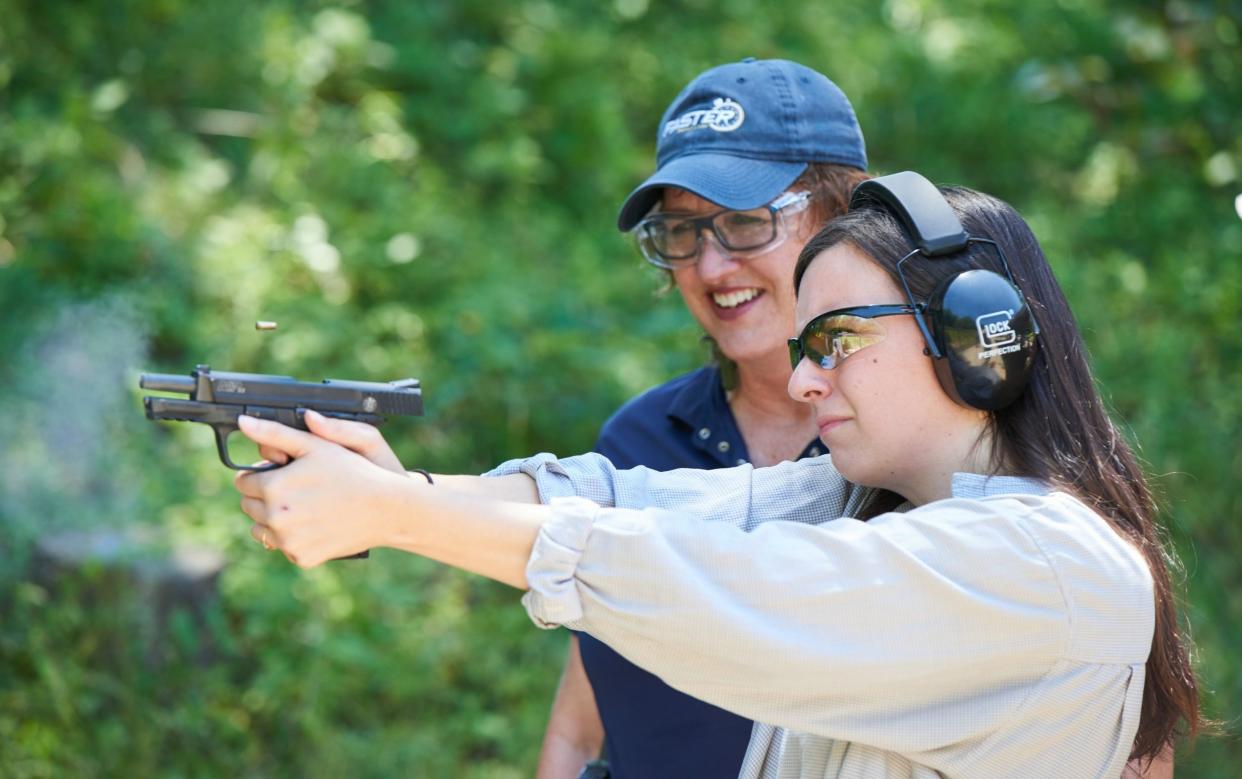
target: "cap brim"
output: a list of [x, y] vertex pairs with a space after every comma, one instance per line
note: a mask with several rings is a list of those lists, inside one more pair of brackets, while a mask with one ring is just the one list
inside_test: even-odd
[[760, 207], [775, 199], [790, 186], [807, 167], [807, 163], [770, 161], [721, 154], [704, 153], [683, 156], [670, 161], [658, 170], [628, 196], [619, 213], [618, 228], [627, 233], [650, 211], [660, 197], [660, 191], [667, 186], [681, 188], [725, 208], [741, 210]]

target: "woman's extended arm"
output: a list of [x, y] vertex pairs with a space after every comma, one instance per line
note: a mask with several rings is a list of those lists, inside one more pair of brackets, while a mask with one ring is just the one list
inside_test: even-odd
[[551, 511], [537, 502], [533, 481], [519, 474], [501, 479], [441, 477], [435, 487], [416, 474], [407, 474], [382, 467], [360, 453], [312, 434], [328, 430], [322, 419], [308, 415], [311, 434], [270, 422], [242, 417], [240, 429], [269, 452], [281, 451], [293, 461], [278, 470], [240, 474], [234, 482], [242, 496], [242, 508], [256, 523], [251, 533], [262, 543], [280, 548], [294, 563], [305, 568], [383, 545], [409, 551], [526, 590], [525, 567], [537, 532]]
[[[435, 475], [444, 500], [465, 497], [523, 503], [546, 502], [560, 496], [584, 496], [602, 506], [637, 508], [654, 506], [677, 509], [697, 518], [750, 530], [767, 521], [815, 522], [856, 512], [871, 492], [847, 483], [825, 457], [757, 469], [747, 466], [711, 471], [681, 470], [658, 472], [643, 468], [619, 470], [597, 453], [561, 459], [546, 454], [505, 463], [485, 476]], [[368, 493], [370, 481], [383, 479], [365, 467], [368, 463], [405, 478], [404, 469], [378, 431], [368, 425], [332, 419], [309, 411], [305, 416], [312, 435], [274, 423], [242, 418], [242, 430], [259, 444], [262, 455], [272, 461], [307, 460], [274, 472], [238, 476], [237, 485], [244, 495], [243, 506], [260, 524], [253, 531], [258, 539], [267, 531], [271, 544], [278, 540], [260, 497], [271, 489], [319, 491], [316, 501], [347, 500], [357, 504], [343, 514], [325, 514], [317, 538], [320, 543], [359, 550], [387, 544], [418, 553], [407, 533], [410, 528], [399, 518], [405, 510], [390, 500], [383, 509], [374, 500], [391, 492]], [[341, 555], [323, 556], [323, 549], [282, 547], [303, 566]], [[274, 520], [281, 530], [280, 539], [304, 541], [305, 535], [293, 536], [277, 511]], [[415, 474], [412, 482], [424, 485], [423, 476]], [[352, 516], [349, 523], [334, 521], [341, 516]], [[296, 473], [307, 477], [293, 482], [288, 479]], [[380, 525], [391, 537], [379, 538]]]

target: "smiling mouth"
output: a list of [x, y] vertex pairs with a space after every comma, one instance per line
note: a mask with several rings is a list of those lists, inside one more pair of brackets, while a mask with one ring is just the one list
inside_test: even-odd
[[751, 301], [763, 294], [762, 290], [755, 288], [750, 288], [723, 293], [712, 293], [711, 297], [716, 306], [726, 309], [732, 309]]

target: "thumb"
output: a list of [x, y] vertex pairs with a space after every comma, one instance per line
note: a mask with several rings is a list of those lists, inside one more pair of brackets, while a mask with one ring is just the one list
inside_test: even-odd
[[372, 425], [366, 423], [329, 417], [308, 409], [304, 416], [308, 429], [316, 435], [345, 447], [361, 455], [382, 467], [402, 473], [404, 469], [379, 431]]
[[365, 454], [367, 450], [375, 446], [380, 437], [375, 427], [366, 423], [329, 417], [308, 408], [304, 414], [304, 419], [309, 430], [316, 435], [355, 451]]
[[259, 419], [245, 415], [238, 415], [238, 427], [242, 433], [261, 446], [280, 451], [292, 458], [299, 458], [310, 452], [318, 443], [316, 437], [310, 434], [273, 421]]

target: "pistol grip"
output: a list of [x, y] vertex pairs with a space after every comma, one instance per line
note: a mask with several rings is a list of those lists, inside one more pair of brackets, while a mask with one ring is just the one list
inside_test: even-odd
[[[261, 472], [282, 468], [281, 464], [273, 463], [263, 466], [244, 466], [234, 463], [229, 456], [227, 444], [228, 436], [240, 429], [234, 424], [217, 424], [212, 426], [220, 459], [229, 468], [240, 471]], [[356, 554], [332, 559], [337, 560], [365, 559], [369, 558], [369, 549]]]

